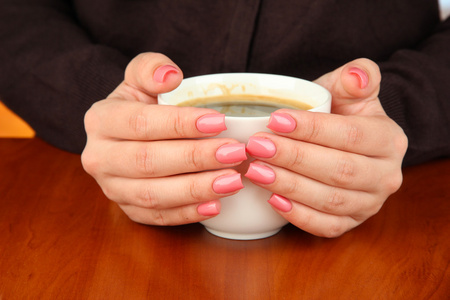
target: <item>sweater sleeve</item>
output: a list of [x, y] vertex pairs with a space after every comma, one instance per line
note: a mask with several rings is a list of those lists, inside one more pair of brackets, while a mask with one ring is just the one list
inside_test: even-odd
[[399, 50], [392, 55], [389, 60], [380, 64], [382, 76], [380, 99], [387, 114], [403, 128], [409, 140], [409, 146], [404, 161], [404, 166], [415, 164], [450, 155], [450, 18], [440, 24], [434, 33], [413, 50]]
[[69, 1], [48, 0], [30, 1], [4, 0], [0, 6], [0, 39], [2, 43], [0, 50], [0, 99], [33, 127], [37, 135], [51, 144], [62, 149], [80, 154], [86, 141], [83, 123], [84, 114], [93, 103], [106, 97], [123, 79], [123, 73], [129, 58], [116, 50], [94, 42], [79, 23]]

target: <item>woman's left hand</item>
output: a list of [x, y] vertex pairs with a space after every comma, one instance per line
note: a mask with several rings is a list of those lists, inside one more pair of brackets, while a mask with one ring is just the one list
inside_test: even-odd
[[276, 111], [272, 116], [268, 126], [275, 134], [259, 133], [250, 138], [247, 147], [248, 153], [256, 159], [251, 165], [246, 175], [249, 179], [273, 193], [269, 202], [278, 213], [296, 226], [315, 235], [327, 237], [337, 237], [360, 224], [378, 212], [389, 195], [397, 191], [402, 181], [402, 161], [406, 151], [408, 142], [403, 130], [391, 119], [385, 113], [378, 98], [381, 77], [378, 66], [372, 61], [365, 59], [357, 59], [321, 77], [315, 81], [329, 90], [333, 98], [331, 114], [283, 109]]

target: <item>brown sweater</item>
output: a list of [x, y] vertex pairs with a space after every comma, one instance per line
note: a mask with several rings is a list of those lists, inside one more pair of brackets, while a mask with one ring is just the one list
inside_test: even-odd
[[30, 124], [43, 139], [56, 146], [72, 152], [82, 152], [86, 139], [83, 127], [83, 115], [92, 103], [104, 98], [122, 81], [124, 69], [129, 61], [138, 53], [151, 51], [164, 53], [179, 65], [186, 76], [219, 72], [266, 72], [290, 75], [312, 80], [355, 58], [368, 57], [380, 65], [383, 77], [380, 98], [387, 113], [406, 131], [410, 144], [404, 164], [414, 164], [450, 154], [450, 19], [440, 24], [437, 0], [339, 0], [249, 0], [245, 1], [229, 0], [143, 0], [139, 1], [101, 0], [22, 0], [2, 0], [0, 6], [0, 98]]

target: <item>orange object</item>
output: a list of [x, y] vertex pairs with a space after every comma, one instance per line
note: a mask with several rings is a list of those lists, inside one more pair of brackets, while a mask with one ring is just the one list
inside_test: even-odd
[[23, 120], [8, 108], [0, 101], [0, 138], [31, 138], [35, 136], [34, 130]]

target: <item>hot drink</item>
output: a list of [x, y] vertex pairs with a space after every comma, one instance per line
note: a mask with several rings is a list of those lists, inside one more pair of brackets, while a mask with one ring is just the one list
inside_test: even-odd
[[271, 113], [279, 109], [284, 108], [306, 110], [313, 108], [310, 105], [290, 99], [285, 99], [276, 97], [257, 95], [245, 95], [224, 95], [213, 97], [198, 98], [182, 102], [177, 104], [179, 106], [186, 106], [208, 108], [214, 109], [227, 116], [238, 117], [263, 117], [270, 116]]

